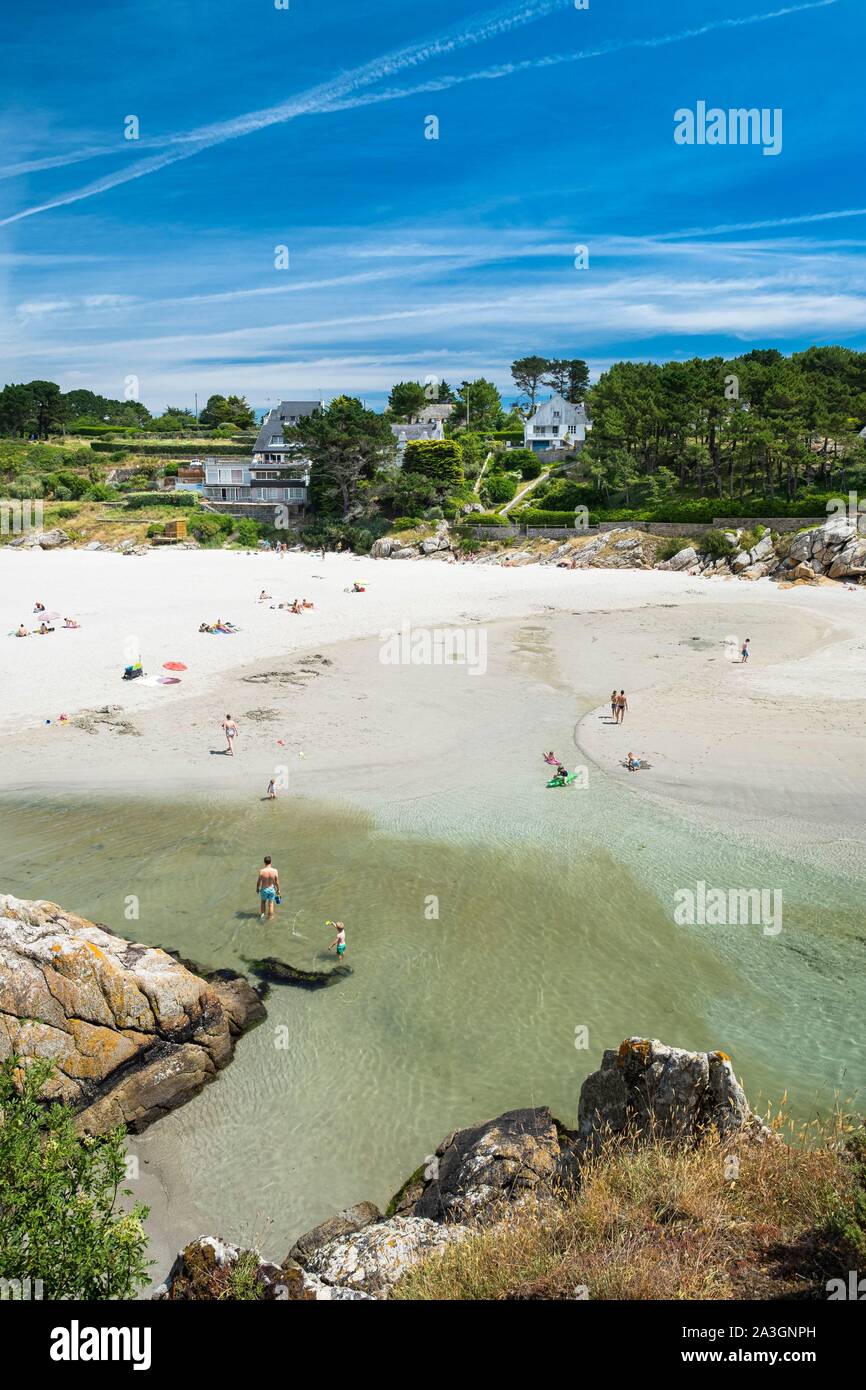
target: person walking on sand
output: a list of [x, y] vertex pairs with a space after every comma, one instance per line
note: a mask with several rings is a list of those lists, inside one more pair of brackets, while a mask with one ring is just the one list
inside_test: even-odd
[[272, 864], [271, 857], [266, 855], [263, 862], [263, 866], [258, 875], [256, 890], [260, 900], [260, 920], [269, 920], [273, 918], [276, 904], [280, 895], [279, 874]]
[[620, 724], [624, 723], [624, 717], [628, 707], [628, 702], [624, 690], [621, 690], [616, 698], [616, 722]]
[[227, 755], [234, 757], [233, 742], [239, 733], [238, 725], [231, 715], [227, 713], [222, 724], [226, 739], [227, 745]]
[[617, 722], [617, 693], [615, 689], [611, 693], [610, 701], [611, 715], [614, 722]]
[[268, 784], [266, 795], [266, 799], [276, 799], [275, 779], [271, 778]]
[[346, 943], [345, 928], [343, 922], [330, 922], [326, 924], [335, 928], [337, 932], [335, 939], [330, 943], [328, 949], [330, 950], [336, 947], [336, 952], [339, 959], [341, 960], [346, 950]]
[[746, 638], [741, 651], [741, 663], [744, 664], [749, 660], [749, 653], [750, 639]]

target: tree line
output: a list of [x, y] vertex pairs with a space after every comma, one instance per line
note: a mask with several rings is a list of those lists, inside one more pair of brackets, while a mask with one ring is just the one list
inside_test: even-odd
[[243, 396], [237, 395], [211, 395], [198, 417], [186, 408], [167, 406], [161, 415], [154, 416], [144, 404], [135, 400], [116, 400], [82, 388], [62, 393], [58, 383], [36, 380], [28, 383], [6, 385], [0, 392], [0, 434], [17, 437], [44, 439], [69, 429], [101, 429], [111, 427], [157, 431], [163, 433], [178, 433], [202, 425], [216, 430], [226, 426], [230, 431], [253, 428], [256, 414]]
[[866, 459], [859, 433], [866, 421], [866, 354], [838, 346], [820, 346], [786, 357], [774, 349], [758, 349], [730, 359], [716, 357], [658, 363], [616, 362], [589, 391], [586, 404], [593, 424], [581, 457], [581, 466], [606, 502], [616, 494], [625, 502], [663, 500], [678, 493], [730, 498], [756, 496], [795, 498], [803, 489], [827, 490], [855, 480]]

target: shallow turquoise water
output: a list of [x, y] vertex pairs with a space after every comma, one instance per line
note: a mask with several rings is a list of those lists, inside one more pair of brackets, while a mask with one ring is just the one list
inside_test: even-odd
[[[355, 807], [286, 800], [270, 805], [205, 800], [165, 805], [140, 800], [0, 803], [0, 879], [6, 892], [49, 897], [126, 935], [177, 949], [204, 965], [243, 968], [245, 959], [271, 953], [302, 967], [321, 965], [330, 938], [325, 918], [341, 917], [347, 924], [351, 978], [324, 992], [272, 989], [266, 1022], [240, 1043], [235, 1061], [203, 1094], [132, 1143], [162, 1166], [169, 1155], [173, 1183], [196, 1208], [194, 1236], [201, 1224], [230, 1238], [258, 1238], [271, 1254], [284, 1255], [294, 1235], [346, 1203], [369, 1197], [381, 1203], [452, 1128], [523, 1104], [547, 1104], [566, 1122], [574, 1122], [581, 1078], [599, 1062], [601, 1051], [633, 1033], [730, 1054], [754, 1104], [788, 1095], [793, 1114], [804, 1119], [862, 1091], [862, 1027], [866, 941], [858, 878], [808, 869], [762, 848], [704, 832], [597, 779], [591, 791], [518, 797], [509, 788], [431, 799], [416, 797], [373, 814]], [[682, 927], [673, 920], [673, 892], [700, 879], [716, 885], [780, 887], [784, 901], [783, 931], [770, 938], [758, 926]], [[281, 871], [285, 901], [275, 928], [260, 925], [253, 890], [262, 853], [270, 852]], [[130, 894], [140, 902], [137, 921], [124, 917]]]

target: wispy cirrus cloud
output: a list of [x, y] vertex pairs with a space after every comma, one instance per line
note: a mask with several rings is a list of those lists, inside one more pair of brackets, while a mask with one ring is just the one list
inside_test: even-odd
[[[762, 24], [805, 12], [833, 7], [839, 0], [809, 0], [746, 16], [721, 18], [669, 34], [617, 39], [571, 53], [557, 53], [462, 73], [444, 75], [407, 88], [390, 88], [375, 93], [362, 90], [397, 73], [496, 37], [571, 6], [573, 0], [527, 0], [523, 4], [503, 8], [435, 37], [383, 56], [275, 106], [185, 132], [137, 142], [137, 149], [161, 148], [162, 152], [90, 183], [1, 218], [2, 227], [53, 209], [85, 200], [151, 174], [212, 147], [303, 116], [329, 114], [445, 90], [471, 82], [502, 80], [525, 72], [606, 57], [628, 50], [659, 48], [696, 39], [714, 32]], [[106, 154], [118, 155], [120, 148], [103, 146], [0, 169], [0, 178], [78, 162]]]

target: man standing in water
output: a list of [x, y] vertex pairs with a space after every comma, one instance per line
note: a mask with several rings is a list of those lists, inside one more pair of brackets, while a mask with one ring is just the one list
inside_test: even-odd
[[265, 856], [263, 866], [259, 873], [256, 888], [261, 907], [260, 920], [273, 920], [276, 900], [280, 895], [279, 874], [272, 864], [271, 856]]

